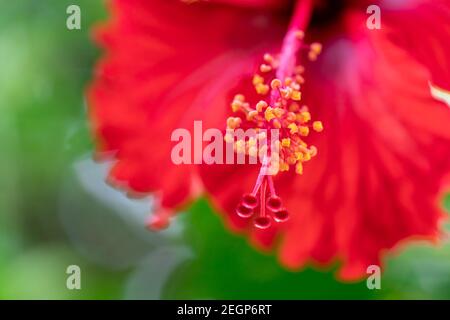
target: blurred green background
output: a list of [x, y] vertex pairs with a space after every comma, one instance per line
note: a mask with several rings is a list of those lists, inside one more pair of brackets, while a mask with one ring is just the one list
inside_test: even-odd
[[[193, 298], [223, 299], [242, 298], [301, 299], [308, 298], [413, 299], [418, 298], [433, 299], [450, 298], [450, 243], [436, 247], [419, 243], [388, 259], [381, 290], [368, 290], [365, 281], [349, 284], [336, 282], [333, 269], [322, 271], [307, 269], [299, 273], [287, 272], [278, 265], [275, 258], [257, 253], [249, 247], [244, 239], [229, 234], [204, 200], [197, 201], [169, 230], [156, 234], [145, 231], [141, 224], [151, 205], [151, 200], [132, 201], [106, 185], [103, 180], [107, 167], [93, 163], [91, 159], [92, 145], [86, 120], [86, 109], [83, 93], [99, 53], [90, 40], [89, 31], [92, 25], [106, 17], [103, 0], [17, 0], [0, 1], [0, 299], [128, 299]], [[71, 4], [80, 5], [82, 12], [82, 29], [69, 31], [66, 27], [66, 8]], [[66, 267], [77, 264], [81, 269], [81, 290], [67, 290], [66, 285]], [[448, 196], [443, 203], [449, 210], [450, 200]]]

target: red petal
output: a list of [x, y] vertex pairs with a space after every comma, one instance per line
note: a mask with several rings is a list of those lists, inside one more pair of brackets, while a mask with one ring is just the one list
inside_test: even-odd
[[[279, 253], [282, 263], [291, 268], [300, 268], [306, 261], [313, 260], [323, 265], [338, 257], [344, 263], [339, 276], [345, 280], [366, 276], [366, 268], [372, 264], [379, 264], [382, 252], [393, 247], [403, 240], [417, 237], [436, 240], [439, 235], [438, 225], [442, 215], [439, 202], [445, 176], [450, 173], [450, 108], [431, 98], [429, 84], [431, 73], [413, 54], [389, 41], [384, 32], [368, 30], [365, 26], [367, 15], [347, 15], [340, 33], [334, 28], [320, 40], [324, 43], [324, 53], [317, 63], [307, 66], [306, 81], [303, 94], [314, 117], [323, 121], [326, 130], [320, 135], [313, 136], [310, 141], [319, 148], [318, 156], [305, 165], [305, 174], [300, 177], [292, 173], [280, 174], [275, 181], [276, 187], [292, 217], [281, 234]], [[204, 166], [202, 175], [206, 189], [212, 194], [214, 204], [226, 212], [234, 226], [241, 230], [249, 230], [249, 226], [234, 215], [234, 208], [242, 194], [249, 191], [257, 173], [244, 166]], [[276, 236], [272, 232], [259, 240], [268, 247]]]
[[414, 57], [429, 69], [432, 75], [434, 83], [443, 88], [450, 89], [450, 11], [450, 1], [446, 0], [417, 0], [408, 5], [407, 1], [404, 6], [400, 6], [392, 9], [382, 7], [382, 27], [388, 34], [389, 38], [399, 46], [411, 53]]
[[117, 0], [112, 2], [111, 9], [113, 17], [97, 34], [97, 40], [105, 48], [106, 53], [96, 69], [95, 79], [89, 91], [89, 105], [95, 133], [99, 140], [98, 147], [100, 152], [114, 152], [116, 163], [111, 172], [111, 177], [114, 182], [132, 192], [146, 193], [157, 190], [162, 191], [162, 206], [175, 207], [187, 201], [192, 195], [192, 180], [195, 175], [195, 167], [186, 165], [175, 166], [171, 160], [171, 135], [174, 129], [185, 128], [192, 132], [193, 120], [203, 120], [203, 128], [223, 126], [225, 115], [230, 98], [225, 88], [233, 87], [245, 71], [253, 72], [255, 66], [252, 60], [272, 45], [281, 32], [282, 24], [276, 24], [268, 12], [240, 10], [229, 6], [207, 3], [188, 5], [178, 0]]

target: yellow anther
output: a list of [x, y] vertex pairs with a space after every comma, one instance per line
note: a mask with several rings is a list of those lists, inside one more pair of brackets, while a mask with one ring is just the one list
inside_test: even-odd
[[272, 55], [268, 53], [266, 53], [263, 58], [266, 63], [271, 64], [273, 63], [274, 59]]
[[304, 162], [309, 161], [311, 158], [311, 156], [309, 152], [305, 153], [304, 152], [303, 161]]
[[244, 102], [245, 100], [245, 99], [244, 95], [240, 94], [236, 94], [238, 95], [235, 95], [234, 100], [237, 101]]
[[290, 87], [294, 90], [295, 90], [299, 91], [301, 87], [298, 83], [294, 82], [292, 83], [291, 83]]
[[289, 122], [294, 122], [296, 119], [296, 114], [293, 112], [288, 112], [286, 116], [286, 120]]
[[307, 105], [303, 105], [300, 110], [302, 112], [309, 112], [309, 109]]
[[300, 151], [304, 152], [302, 153], [307, 153], [310, 151], [307, 148], [307, 144], [303, 141], [300, 140], [300, 142], [299, 140], [300, 146], [298, 147]]
[[272, 67], [271, 66], [266, 64], [262, 64], [260, 67], [260, 71], [263, 73], [266, 73], [272, 71]]
[[284, 89], [280, 89], [280, 92], [283, 98], [288, 99], [292, 98], [291, 97], [292, 91], [292, 89], [288, 87], [289, 88]]
[[298, 128], [296, 124], [294, 123], [292, 123], [288, 125], [289, 130], [290, 128], [290, 133], [293, 134], [297, 133], [298, 132]]
[[301, 100], [301, 92], [296, 90], [294, 90], [291, 95], [292, 100], [299, 101]]
[[299, 134], [302, 136], [308, 136], [309, 132], [309, 128], [306, 126], [300, 126], [299, 129]]
[[271, 82], [271, 88], [274, 90], [280, 88], [282, 83], [281, 82], [279, 79], [273, 79]]
[[259, 101], [256, 105], [256, 109], [258, 112], [262, 112], [264, 108], [265, 109], [268, 105], [267, 102], [260, 100], [262, 101]]
[[310, 152], [309, 152], [311, 156], [311, 157], [315, 157], [316, 156], [318, 151], [316, 147], [314, 146], [310, 146]]
[[241, 106], [242, 106], [242, 102], [235, 100], [231, 103], [231, 108], [233, 112], [238, 112], [236, 111], [240, 110]]
[[288, 164], [284, 162], [280, 162], [279, 167], [279, 171], [283, 172], [284, 171], [289, 171], [289, 166]]
[[261, 84], [257, 84], [255, 87], [257, 93], [263, 95], [267, 94], [269, 90], [269, 86], [267, 85]]
[[323, 125], [321, 121], [314, 121], [313, 124], [313, 128], [316, 132], [320, 132], [323, 131], [324, 127], [323, 129]]
[[322, 44], [321, 44], [317, 42], [310, 44], [310, 46], [311, 52], [316, 53], [314, 54], [319, 55], [321, 53], [322, 49]]
[[251, 110], [247, 115], [247, 120], [252, 120], [258, 115], [258, 111], [254, 110]]
[[298, 104], [296, 103], [292, 103], [289, 107], [289, 111], [294, 112], [298, 112], [300, 108]]
[[311, 51], [308, 53], [308, 59], [311, 61], [316, 61], [317, 59], [317, 54], [315, 52]]
[[281, 128], [281, 124], [279, 120], [278, 119], [274, 119], [272, 122], [272, 124], [275, 129], [279, 129]]
[[282, 139], [281, 143], [282, 147], [286, 147], [286, 148], [290, 147], [290, 142], [291, 142], [289, 138], [286, 138]]
[[239, 153], [245, 153], [245, 144], [244, 140], [239, 140], [235, 142], [236, 151]]
[[295, 152], [295, 154], [296, 160], [301, 161], [303, 160], [303, 153], [301, 152]]
[[227, 123], [227, 127], [230, 128], [234, 125], [234, 117], [228, 117], [226, 123]]
[[299, 121], [303, 122], [301, 123], [306, 123], [310, 121], [311, 119], [311, 115], [308, 111], [304, 111], [299, 114]]
[[293, 165], [295, 164], [297, 160], [296, 161], [295, 157], [289, 156], [291, 157], [288, 157], [286, 161], [289, 165]]
[[227, 143], [232, 143], [234, 140], [233, 135], [229, 133], [226, 133], [224, 137], [224, 141]]
[[303, 173], [303, 166], [302, 162], [297, 162], [295, 170], [297, 174], [302, 175]]
[[263, 140], [267, 138], [267, 136], [266, 132], [261, 132], [257, 134], [257, 139], [259, 140]]
[[269, 121], [275, 118], [275, 115], [273, 113], [273, 108], [271, 107], [267, 107], [267, 109], [265, 111], [264, 116], [267, 121]]
[[305, 80], [304, 79], [301, 75], [297, 75], [296, 78], [296, 82], [300, 84], [304, 84]]
[[227, 119], [227, 127], [231, 129], [235, 129], [239, 127], [241, 123], [241, 119], [237, 117], [230, 117], [228, 118]]
[[271, 175], [276, 175], [279, 171], [280, 163], [279, 159], [277, 160], [273, 158], [272, 154], [271, 153], [270, 159], [270, 163], [268, 169], [268, 174]]
[[264, 78], [261, 76], [257, 74], [256, 73], [253, 77], [253, 78], [252, 82], [254, 86], [258, 85], [259, 84], [263, 84], [264, 82]]
[[248, 144], [249, 147], [256, 146], [257, 142], [256, 138], [252, 137], [250, 139], [249, 137]]
[[248, 152], [249, 156], [254, 157], [256, 157], [258, 154], [258, 148], [254, 146], [250, 146], [252, 147], [249, 147]]
[[308, 57], [311, 61], [315, 61], [316, 60], [318, 55], [321, 53], [322, 49], [322, 45], [319, 43], [315, 42], [310, 45], [310, 52], [308, 53]]
[[296, 30], [298, 31], [295, 31], [295, 36], [298, 40], [302, 40], [303, 39], [305, 35], [304, 31], [300, 30]]
[[299, 65], [295, 67], [294, 72], [296, 74], [300, 74], [304, 72], [305, 70], [304, 66], [300, 65]]
[[290, 77], [286, 77], [284, 81], [284, 82], [286, 86], [290, 86], [293, 82], [293, 79]]
[[276, 107], [278, 108], [274, 108], [273, 111], [274, 115], [279, 118], [280, 117], [284, 114], [284, 110], [282, 108]]

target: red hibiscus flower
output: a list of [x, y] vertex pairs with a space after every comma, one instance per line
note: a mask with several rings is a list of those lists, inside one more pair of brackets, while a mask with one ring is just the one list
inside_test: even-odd
[[[366, 273], [367, 265], [380, 264], [380, 252], [392, 248], [402, 240], [414, 237], [437, 240], [442, 214], [439, 201], [450, 170], [450, 109], [430, 95], [430, 85], [450, 89], [450, 2], [442, 0], [416, 0], [394, 1], [232, 0], [188, 1], [172, 0], [114, 0], [110, 6], [112, 17], [96, 34], [97, 42], [105, 48], [105, 54], [96, 69], [95, 79], [89, 91], [90, 112], [100, 155], [112, 155], [115, 161], [110, 173], [111, 182], [129, 192], [140, 194], [156, 193], [160, 202], [149, 223], [154, 228], [165, 227], [175, 213], [204, 190], [231, 230], [248, 233], [253, 244], [268, 251], [275, 247], [282, 265], [296, 269], [311, 261], [324, 265], [338, 258], [342, 263], [339, 275], [341, 279], [357, 279]], [[203, 164], [175, 165], [171, 159], [171, 134], [175, 129], [184, 128], [192, 132], [194, 120], [201, 120], [204, 128], [277, 128], [281, 130], [280, 174], [267, 176], [267, 163], [256, 165]], [[370, 30], [366, 25], [367, 18], [366, 7], [375, 3], [381, 7], [381, 29]], [[252, 154], [248, 140], [242, 144], [242, 152]]]

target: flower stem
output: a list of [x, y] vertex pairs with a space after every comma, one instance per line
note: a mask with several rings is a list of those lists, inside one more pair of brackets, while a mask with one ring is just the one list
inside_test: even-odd
[[313, 9], [313, 0], [297, 0], [292, 18], [286, 35], [283, 42], [280, 58], [280, 64], [277, 70], [276, 78], [283, 79], [291, 75], [296, 64], [296, 56], [302, 42], [296, 35], [297, 31], [301, 30], [304, 31], [308, 25], [310, 21]]

